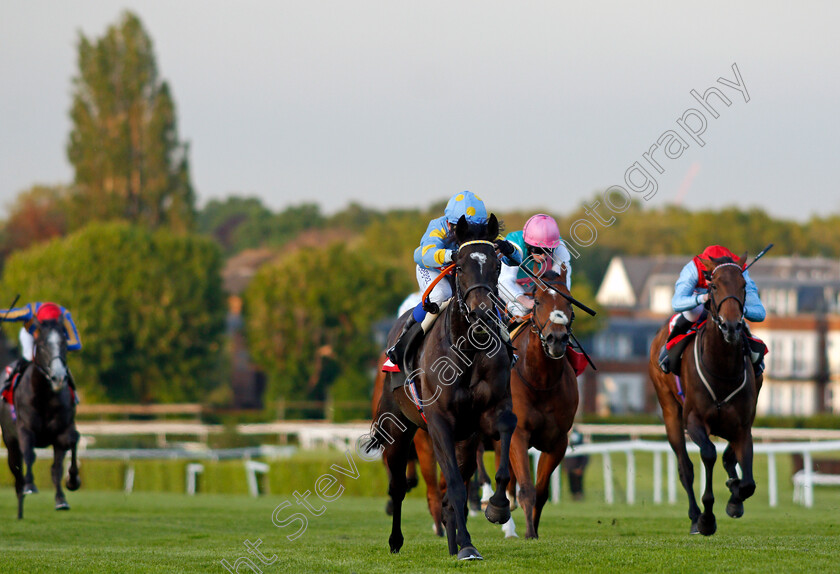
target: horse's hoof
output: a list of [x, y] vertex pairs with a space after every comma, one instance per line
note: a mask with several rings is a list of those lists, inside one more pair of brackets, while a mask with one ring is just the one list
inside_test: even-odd
[[65, 483], [66, 488], [71, 491], [75, 491], [79, 489], [81, 485], [81, 480], [77, 477], [69, 477]]
[[716, 531], [716, 520], [713, 514], [708, 515], [702, 514], [701, 515], [698, 520], [697, 526], [699, 531], [701, 535], [708, 536], [713, 535]]
[[443, 537], [444, 535], [444, 529], [442, 525], [434, 522], [433, 527], [433, 531], [437, 537]]
[[498, 524], [504, 524], [510, 519], [511, 515], [509, 506], [497, 506], [491, 502], [489, 502], [485, 511], [485, 516], [491, 523]]
[[39, 492], [37, 488], [34, 484], [29, 484], [24, 486], [23, 493], [25, 495], [32, 494], [36, 494]]
[[697, 522], [693, 522], [691, 525], [690, 530], [690, 535], [700, 534], [700, 533]]
[[389, 538], [389, 542], [390, 552], [393, 554], [398, 554], [404, 542], [404, 538], [402, 536], [398, 537], [393, 536]]
[[391, 516], [393, 515], [393, 501], [389, 499], [386, 503], [385, 511], [386, 515]]
[[406, 492], [410, 491], [414, 488], [418, 486], [419, 482], [419, 478], [413, 477], [415, 478], [407, 478], [406, 483]]
[[744, 507], [742, 501], [731, 501], [727, 504], [726, 511], [727, 515], [733, 518], [739, 518], [743, 516], [744, 512]]
[[479, 552], [472, 546], [464, 546], [458, 553], [458, 560], [483, 560], [483, 558]]
[[738, 497], [742, 500], [745, 500], [749, 498], [754, 494], [756, 487], [755, 483], [743, 484], [739, 485]]
[[66, 501], [61, 501], [63, 502], [57, 502], [55, 506], [56, 511], [66, 510], [70, 510], [70, 506], [69, 505]]

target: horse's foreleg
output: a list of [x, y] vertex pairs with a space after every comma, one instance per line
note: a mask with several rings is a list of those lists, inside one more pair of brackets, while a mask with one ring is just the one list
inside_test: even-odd
[[446, 491], [443, 501], [443, 510], [450, 555], [458, 554], [459, 559], [482, 558], [472, 544], [470, 535], [466, 527], [466, 516], [467, 490], [462, 478], [455, 451], [455, 444], [452, 430], [448, 421], [442, 416], [433, 413], [429, 413], [428, 427], [437, 460], [446, 483]]
[[566, 450], [568, 443], [567, 435], [564, 434], [562, 439], [558, 443], [553, 452], [544, 453], [540, 456], [537, 473], [536, 488], [536, 500], [534, 510], [534, 529], [535, 537], [537, 537], [541, 513], [548, 499], [549, 493], [551, 475], [559, 465], [565, 455]]
[[9, 467], [15, 480], [15, 490], [18, 501], [18, 519], [22, 519], [23, 515], [24, 487], [25, 483], [22, 470], [22, 457], [19, 443], [15, 440], [10, 440], [6, 442], [8, 462]]
[[532, 479], [530, 459], [528, 451], [529, 435], [524, 429], [516, 429], [512, 437], [510, 451], [510, 459], [513, 472], [516, 476], [520, 486], [519, 499], [526, 521], [526, 538], [536, 538], [537, 536], [534, 526], [533, 513], [536, 500], [536, 493]]
[[695, 416], [690, 416], [687, 427], [688, 434], [700, 449], [701, 458], [705, 467], [706, 479], [706, 485], [702, 498], [704, 509], [698, 520], [698, 529], [700, 533], [707, 536], [716, 533], [716, 521], [713, 511], [714, 502], [713, 485], [713, 471], [717, 456], [716, 449], [709, 437], [705, 428]]
[[515, 429], [517, 420], [515, 415], [510, 408], [510, 401], [507, 401], [507, 405], [502, 408], [498, 415], [496, 425], [500, 439], [500, 463], [496, 472], [496, 491], [491, 498], [485, 511], [485, 516], [491, 523], [504, 524], [510, 519], [510, 504], [507, 498], [507, 486], [510, 480], [510, 446], [513, 433]]
[[79, 434], [74, 428], [72, 432], [70, 452], [71, 452], [71, 462], [68, 474], [68, 478], [66, 482], [66, 486], [68, 490], [73, 491], [77, 490], [81, 487], [81, 482], [79, 478], [79, 473], [77, 461], [77, 449], [79, 438]]
[[34, 447], [34, 438], [29, 431], [19, 430], [19, 437], [20, 447], [25, 467], [23, 495], [38, 493], [38, 490], [34, 483], [34, 477], [32, 469], [36, 458]]
[[69, 510], [69, 505], [67, 502], [61, 487], [61, 480], [63, 476], [63, 466], [66, 450], [57, 444], [53, 445], [54, 453], [54, 461], [51, 469], [52, 479], [56, 489], [55, 502], [55, 506], [56, 510]]
[[690, 533], [694, 534], [698, 533], [697, 521], [700, 515], [700, 510], [697, 504], [693, 488], [694, 476], [693, 465], [687, 453], [685, 439], [679, 407], [666, 402], [662, 403], [663, 415], [668, 440], [677, 458], [680, 479], [689, 500], [689, 516], [691, 523]]
[[[753, 475], [753, 442], [749, 429], [743, 437], [736, 441], [731, 442], [724, 453], [724, 462], [726, 463], [728, 453], [733, 471], [727, 484], [731, 492], [731, 496], [727, 505], [726, 511], [729, 516], [735, 518], [741, 517], [744, 512], [743, 501], [753, 495], [756, 487]], [[736, 459], [741, 468], [743, 476], [739, 479], [734, 471]]]

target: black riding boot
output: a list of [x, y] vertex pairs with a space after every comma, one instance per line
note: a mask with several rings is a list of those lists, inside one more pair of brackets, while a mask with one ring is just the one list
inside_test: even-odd
[[15, 376], [23, 371], [29, 362], [25, 358], [20, 358], [9, 364], [6, 369], [3, 370], [2, 381], [0, 384], [0, 392], [4, 391], [9, 387]]
[[675, 338], [688, 332], [693, 323], [684, 317], [685, 316], [681, 313], [677, 318], [671, 331], [666, 341], [666, 344], [662, 346], [659, 356], [659, 367], [666, 374], [671, 372], [670, 367], [670, 360], [667, 347], [667, 343]]
[[393, 346], [386, 351], [386, 355], [390, 361], [402, 369], [403, 367], [403, 361], [405, 352], [406, 334], [412, 326], [417, 323], [412, 313], [404, 324], [401, 332]]

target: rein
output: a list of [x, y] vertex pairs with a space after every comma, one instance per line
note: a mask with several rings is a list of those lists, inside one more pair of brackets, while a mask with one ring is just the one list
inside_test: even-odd
[[748, 368], [746, 362], [746, 357], [744, 357], [745, 365], [743, 379], [740, 385], [725, 398], [721, 401], [718, 400], [715, 392], [703, 372], [704, 368], [715, 378], [733, 380], [737, 379], [737, 375], [730, 377], [723, 377], [716, 374], [712, 375], [708, 368], [702, 361], [702, 354], [699, 350], [702, 340], [702, 335], [705, 334], [705, 327], [702, 327], [702, 333], [697, 333], [697, 339], [694, 345], [694, 358], [698, 373], [702, 382], [712, 398], [715, 402], [718, 411], [746, 386], [748, 375]]

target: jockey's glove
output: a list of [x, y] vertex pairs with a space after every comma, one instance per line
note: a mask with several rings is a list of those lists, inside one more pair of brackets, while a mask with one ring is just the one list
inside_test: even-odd
[[453, 262], [455, 257], [457, 253], [457, 251], [451, 250], [446, 250], [443, 260], [444, 264], [449, 264]]
[[514, 253], [515, 249], [512, 243], [506, 240], [500, 240], [496, 242], [496, 247], [502, 255], [506, 256], [506, 257], [510, 256]]

